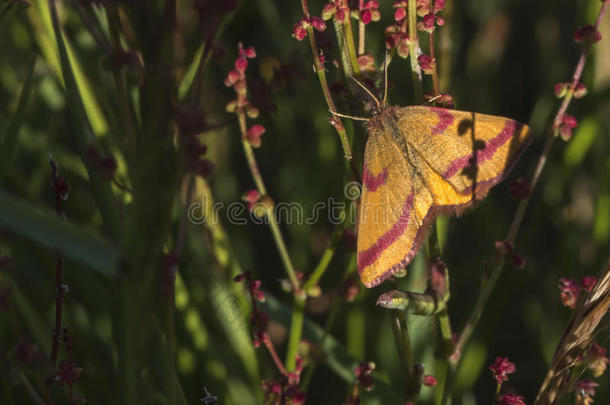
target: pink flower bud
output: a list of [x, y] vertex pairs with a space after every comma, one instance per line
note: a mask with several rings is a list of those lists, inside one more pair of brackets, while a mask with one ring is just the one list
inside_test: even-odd
[[423, 378], [422, 382], [424, 386], [432, 387], [437, 385], [437, 380], [431, 375], [425, 375]]
[[261, 139], [262, 134], [264, 134], [266, 130], [262, 125], [256, 124], [247, 130], [246, 134], [246, 138], [249, 143], [255, 148], [257, 148], [261, 146]]
[[586, 25], [576, 30], [574, 34], [573, 38], [576, 43], [587, 43], [591, 44], [597, 42], [601, 40], [601, 34], [594, 26], [590, 25]]
[[315, 16], [313, 18], [312, 16], [310, 21], [312, 25], [316, 30], [320, 31], [324, 31], [326, 28], [326, 24], [322, 18]]
[[566, 94], [569, 87], [569, 83], [558, 83], [554, 85], [554, 90], [556, 97], [561, 98], [563, 98]]
[[577, 99], [579, 99], [585, 96], [588, 92], [587, 88], [586, 87], [583, 83], [579, 82], [574, 90], [574, 97]]

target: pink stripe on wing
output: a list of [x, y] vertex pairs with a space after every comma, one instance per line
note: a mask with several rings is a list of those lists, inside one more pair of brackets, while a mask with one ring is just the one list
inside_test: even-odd
[[374, 192], [381, 186], [385, 184], [388, 176], [388, 171], [386, 167], [380, 174], [374, 175], [368, 171], [366, 163], [363, 168], [363, 182], [367, 190]]
[[[515, 133], [523, 125], [513, 120], [507, 120], [503, 129], [498, 135], [487, 142], [484, 148], [476, 150], [476, 162], [479, 164], [491, 158], [499, 148], [503, 146]], [[469, 154], [456, 159], [451, 163], [443, 175], [445, 178], [449, 178], [456, 174], [459, 171], [471, 165], [474, 161], [473, 154]]]
[[430, 110], [434, 112], [438, 115], [439, 121], [432, 129], [432, 135], [441, 134], [451, 125], [452, 125], [455, 119], [454, 115], [447, 110], [442, 108], [434, 107], [430, 107]]
[[[385, 233], [369, 248], [363, 251], [358, 254], [358, 268], [361, 270], [373, 263], [381, 254], [381, 253], [398, 239], [405, 231], [409, 223], [410, 214], [413, 203], [414, 192], [412, 192], [407, 198], [402, 208], [402, 211], [396, 223]], [[365, 207], [361, 207], [361, 209], [365, 209]]]

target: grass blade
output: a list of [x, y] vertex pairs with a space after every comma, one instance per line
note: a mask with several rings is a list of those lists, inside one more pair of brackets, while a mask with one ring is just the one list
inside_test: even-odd
[[18, 134], [25, 115], [26, 110], [33, 85], [33, 74], [36, 62], [36, 57], [31, 57], [27, 75], [20, 94], [16, 111], [12, 118], [4, 138], [2, 141], [2, 146], [0, 149], [0, 180], [3, 176], [3, 175], [13, 160], [13, 157], [16, 151]]
[[78, 227], [70, 223], [57, 218], [55, 213], [40, 209], [30, 203], [20, 199], [0, 190], [0, 224], [9, 228], [15, 232], [38, 242], [50, 248], [60, 249], [64, 254], [98, 271], [106, 277], [113, 277], [116, 273], [116, 265], [118, 258], [118, 253], [108, 242], [98, 235], [92, 232]]

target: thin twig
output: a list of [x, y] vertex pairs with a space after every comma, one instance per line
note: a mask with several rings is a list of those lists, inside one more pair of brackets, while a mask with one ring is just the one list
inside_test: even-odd
[[[58, 355], [60, 347], [62, 330], [62, 318], [63, 296], [65, 291], [65, 287], [62, 283], [63, 259], [63, 254], [57, 249], [55, 250], [56, 260], [55, 278], [56, 284], [56, 293], [55, 326], [52, 335], [52, 345], [50, 359], [51, 366], [54, 373], [57, 362]], [[65, 214], [62, 207], [62, 198], [67, 197], [67, 192], [64, 180], [59, 177], [58, 166], [50, 155], [49, 160], [52, 172], [51, 175], [55, 196], [55, 207], [58, 218], [65, 219]]]
[[[336, 111], [336, 107], [332, 97], [326, 76], [326, 71], [321, 59], [322, 55], [319, 50], [314, 35], [313, 29], [310, 25], [307, 29], [307, 35], [312, 53], [315, 71], [318, 76], [324, 97], [328, 107], [332, 111]], [[334, 127], [338, 134], [344, 151], [344, 155], [346, 159], [351, 160], [352, 154], [349, 140], [341, 119], [337, 117], [333, 117], [334, 121]], [[308, 5], [307, 0], [301, 0], [302, 9], [304, 15], [307, 19], [311, 18]]]

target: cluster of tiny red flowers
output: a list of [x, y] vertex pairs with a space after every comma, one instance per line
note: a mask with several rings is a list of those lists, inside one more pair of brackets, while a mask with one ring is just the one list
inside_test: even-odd
[[293, 27], [292, 36], [299, 41], [302, 41], [307, 35], [307, 28], [312, 27], [319, 31], [323, 31], [327, 28], [324, 20], [319, 17], [313, 16], [315, 17], [303, 18], [296, 23]]
[[374, 379], [373, 372], [375, 368], [375, 362], [363, 362], [358, 365], [354, 370], [355, 378], [356, 376], [354, 388], [351, 394], [345, 400], [342, 405], [356, 405], [360, 404], [360, 400], [359, 389], [364, 389], [362, 390], [368, 391], [372, 390], [374, 386]]
[[[571, 83], [567, 82], [561, 82], [554, 85], [554, 90], [556, 97], [561, 98], [565, 97], [570, 89]], [[579, 99], [583, 97], [588, 93], [588, 89], [586, 87], [582, 82], [578, 82], [573, 90], [573, 98]]]
[[424, 31], [430, 33], [434, 31], [437, 25], [438, 27], [445, 25], [445, 20], [437, 14], [444, 9], [445, 5], [445, 0], [438, 0], [434, 1], [433, 7], [430, 7], [432, 2], [423, 0], [421, 1], [417, 1], [417, 10], [418, 16], [422, 17], [421, 21], [417, 23], [417, 26], [420, 31]]
[[[497, 391], [498, 393], [504, 382], [508, 381], [508, 375], [513, 374], [516, 370], [516, 366], [505, 357], [497, 357], [492, 365], [489, 366], [493, 376], [497, 383], [498, 387]], [[521, 396], [511, 393], [505, 393], [497, 396], [497, 403], [500, 405], [525, 405], [524, 398]]]
[[488, 366], [491, 371], [499, 386], [508, 380], [508, 374], [513, 374], [516, 370], [516, 366], [505, 357], [497, 357], [492, 365]]
[[502, 394], [498, 396], [498, 405], [525, 405], [525, 402], [523, 397], [515, 394], [509, 393], [505, 393], [507, 394]]
[[[228, 87], [232, 87], [237, 95], [236, 99], [229, 102], [226, 107], [227, 112], [239, 114], [245, 114], [250, 118], [257, 118], [259, 114], [259, 110], [250, 103], [247, 96], [246, 70], [248, 66], [248, 59], [256, 58], [256, 53], [253, 47], [244, 48], [240, 42], [238, 45], [238, 56], [235, 62], [234, 69], [230, 71], [224, 81], [224, 84]], [[256, 148], [261, 146], [261, 135], [265, 132], [265, 128], [261, 125], [257, 124], [245, 131], [244, 138], [249, 144]]]
[[50, 156], [50, 161], [52, 169], [52, 178], [53, 188], [57, 201], [56, 208], [58, 215], [64, 215], [59, 202], [61, 200], [65, 201], [69, 197], [70, 191], [69, 185], [64, 178], [59, 176], [57, 163]]
[[375, 0], [371, 0], [366, 2], [365, 2], [360, 10], [358, 15], [360, 20], [363, 24], [368, 24], [373, 21], [375, 22], [380, 20], [380, 13], [378, 9], [379, 7], [379, 2]]
[[590, 44], [601, 41], [602, 37], [600, 32], [592, 25], [587, 25], [578, 29], [574, 32], [573, 39], [576, 43], [586, 43]]
[[501, 255], [505, 256], [509, 256], [513, 265], [518, 268], [521, 268], [525, 266], [525, 260], [515, 249], [513, 243], [504, 240], [502, 241], [496, 241], [495, 246], [497, 250]]
[[58, 333], [59, 341], [64, 344], [68, 359], [61, 360], [55, 373], [47, 381], [48, 384], [56, 383], [62, 386], [67, 386], [71, 388], [80, 377], [83, 371], [83, 368], [76, 365], [76, 364], [72, 359], [72, 350], [74, 342], [76, 338], [75, 336], [68, 334], [67, 328], [63, 328], [59, 333], [54, 330], [51, 330], [51, 334], [54, 335]]
[[374, 379], [373, 372], [375, 368], [375, 362], [365, 362], [359, 364], [355, 369], [356, 380], [358, 385], [366, 391], [372, 390], [374, 383]]
[[436, 68], [436, 63], [434, 59], [428, 55], [424, 54], [422, 54], [417, 59], [420, 66], [420, 67], [424, 73], [429, 75], [433, 73]]
[[[573, 97], [577, 99], [584, 97], [588, 93], [586, 86], [580, 82], [575, 84], [562, 82], [558, 83], [554, 86], [554, 93], [558, 98]], [[554, 130], [558, 132], [559, 136], [566, 141], [570, 140], [572, 136], [573, 130], [578, 124], [576, 118], [567, 114], [562, 114], [554, 123]], [[601, 40], [601, 35], [595, 26], [587, 25], [575, 31], [573, 38], [576, 43], [582, 43], [588, 46]]]
[[272, 211], [274, 206], [274, 201], [270, 197], [266, 195], [262, 195], [256, 190], [252, 189], [245, 192], [241, 197], [244, 202], [246, 202], [248, 211], [252, 213], [255, 217], [261, 219], [265, 216], [268, 211]]
[[[386, 43], [387, 49], [395, 49], [400, 57], [407, 58], [409, 53], [409, 38], [407, 31], [408, 2], [405, 0], [399, 0], [394, 2], [393, 7], [395, 9], [394, 16], [395, 24], [388, 26], [385, 31]], [[445, 7], [445, 0], [437, 0], [433, 2], [425, 0], [418, 0], [416, 4], [416, 15], [422, 19], [416, 23], [418, 30], [432, 33], [437, 26], [444, 26], [445, 20], [438, 15]], [[428, 66], [435, 61], [432, 60], [426, 64], [426, 59], [420, 60], [420, 64]]]
[[83, 372], [83, 368], [77, 366], [75, 362], [70, 360], [62, 360], [59, 364], [57, 373], [55, 375], [55, 380], [59, 385], [72, 387], [75, 382], [79, 379], [82, 372]]
[[263, 340], [267, 338], [266, 334], [266, 330], [268, 322], [268, 315], [259, 309], [258, 304], [260, 302], [264, 302], [265, 298], [264, 292], [260, 290], [262, 284], [260, 280], [254, 279], [251, 272], [247, 271], [234, 277], [234, 281], [238, 283], [244, 281], [246, 282], [252, 305], [252, 312], [250, 316], [249, 322], [252, 330], [254, 347], [258, 348], [263, 342]]
[[409, 54], [409, 37], [407, 33], [407, 0], [399, 0], [392, 5], [395, 10], [394, 15], [395, 24], [385, 28], [386, 48], [390, 50], [395, 49], [399, 56], [403, 58], [407, 58]]
[[590, 292], [596, 282], [596, 278], [592, 276], [584, 276], [579, 283], [576, 279], [560, 278], [559, 281], [559, 285], [561, 300], [564, 305], [574, 309], [576, 306], [582, 292]]
[[328, 20], [332, 18], [339, 23], [345, 23], [350, 14], [350, 10], [346, 0], [332, 0], [327, 4], [325, 5], [322, 11], [321, 16], [323, 20]]
[[578, 125], [577, 119], [573, 116], [568, 114], [564, 114], [561, 118], [560, 122], [557, 124], [558, 126], [559, 133], [562, 139], [566, 141], [570, 140], [572, 136], [573, 129]]
[[277, 403], [282, 399], [291, 401], [290, 403], [294, 405], [300, 405], [305, 403], [306, 397], [305, 393], [299, 390], [298, 386], [300, 382], [300, 378], [304, 364], [303, 358], [297, 355], [296, 360], [295, 372], [286, 373], [287, 375], [282, 374], [277, 380], [264, 380], [262, 383], [262, 388], [265, 395], [265, 402], [273, 404]]

